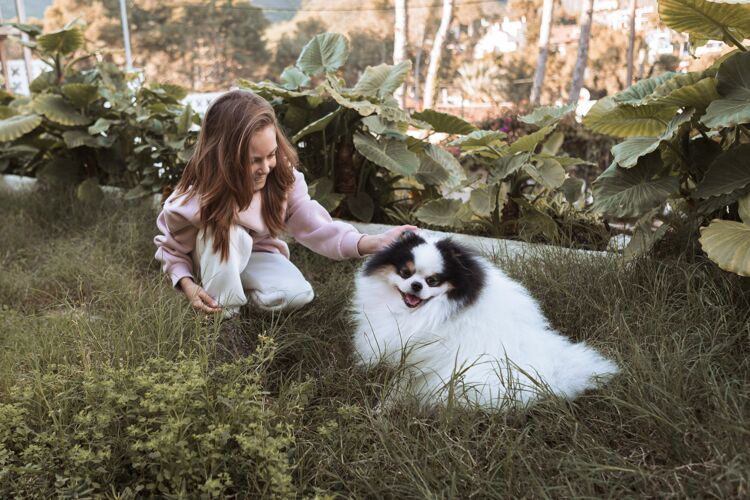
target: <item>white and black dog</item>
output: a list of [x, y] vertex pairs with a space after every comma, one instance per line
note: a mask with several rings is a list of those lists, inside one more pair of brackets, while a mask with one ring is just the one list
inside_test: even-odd
[[596, 385], [597, 380], [617, 373], [617, 366], [583, 343], [573, 343], [551, 328], [536, 302], [521, 284], [511, 279], [483, 257], [449, 239], [432, 240], [415, 233], [405, 233], [400, 239], [368, 260], [357, 275], [353, 311], [356, 327], [354, 338], [355, 353], [364, 365], [371, 366], [381, 362], [404, 368], [406, 373], [390, 397], [412, 394], [425, 403], [444, 403], [450, 400], [466, 406], [496, 407], [524, 404], [547, 392], [569, 399]]

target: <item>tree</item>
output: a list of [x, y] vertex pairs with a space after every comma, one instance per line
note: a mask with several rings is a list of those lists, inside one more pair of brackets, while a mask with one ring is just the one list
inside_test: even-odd
[[573, 74], [568, 100], [569, 104], [577, 104], [584, 79], [588, 56], [590, 36], [593, 13], [593, 0], [583, 0], [581, 9], [580, 20], [579, 19], [580, 32], [576, 63]]
[[430, 61], [426, 77], [424, 95], [424, 108], [432, 108], [434, 104], [435, 96], [437, 89], [438, 80], [437, 76], [442, 62], [442, 52], [446, 37], [452, 21], [454, 0], [443, 0], [443, 5], [440, 25], [434, 38], [430, 57]]
[[[266, 66], [257, 62], [268, 59], [263, 34], [268, 23], [261, 10], [238, 0], [217, 0], [207, 3], [197, 0], [140, 0], [131, 4], [128, 12], [134, 53], [134, 65], [143, 69], [147, 80], [170, 81], [195, 89], [226, 88], [237, 76], [258, 77]], [[122, 36], [120, 26], [119, 0], [56, 0], [45, 13], [45, 30], [59, 29], [72, 19], [79, 18], [87, 23], [86, 38], [107, 57], [121, 65], [124, 61]]]
[[545, 71], [549, 52], [548, 47], [552, 22], [554, 5], [554, 0], [544, 0], [538, 45], [539, 51], [536, 70], [530, 96], [530, 103], [532, 107], [538, 105], [542, 88], [544, 83]]
[[633, 82], [634, 62], [635, 31], [635, 20], [637, 5], [637, 0], [630, 0], [629, 32], [629, 37], [627, 55], [626, 57], [627, 61], [627, 72], [625, 84], [626, 86], [630, 86]]
[[[405, 60], [407, 56], [406, 52], [408, 33], [407, 29], [408, 25], [406, 0], [396, 0], [395, 3], [394, 42], [393, 61], [394, 66]], [[397, 92], [396, 96], [400, 101], [402, 107], [405, 107], [406, 91], [406, 81], [404, 84]]]

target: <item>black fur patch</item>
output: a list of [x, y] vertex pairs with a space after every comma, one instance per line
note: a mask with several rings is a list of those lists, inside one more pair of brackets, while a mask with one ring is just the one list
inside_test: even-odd
[[399, 238], [386, 248], [378, 252], [368, 259], [364, 266], [363, 272], [365, 276], [369, 276], [385, 266], [392, 265], [398, 270], [405, 266], [409, 262], [414, 260], [412, 249], [421, 244], [425, 243], [424, 239], [411, 231], [402, 233]]
[[459, 302], [463, 306], [468, 306], [475, 302], [479, 296], [486, 282], [485, 272], [475, 252], [468, 248], [455, 242], [449, 238], [437, 241], [436, 246], [441, 253], [444, 263], [444, 268], [440, 278], [449, 282], [454, 286], [447, 294], [450, 299]]

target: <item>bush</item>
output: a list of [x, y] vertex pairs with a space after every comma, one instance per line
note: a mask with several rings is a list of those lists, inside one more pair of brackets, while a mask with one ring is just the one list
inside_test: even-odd
[[84, 50], [84, 40], [81, 28], [72, 23], [60, 30], [43, 34], [38, 28], [28, 25], [14, 25], [31, 36], [29, 44], [36, 55], [52, 68], [38, 76], [30, 85], [31, 97], [15, 96], [0, 90], [0, 172], [34, 175], [47, 184], [79, 185], [79, 196], [90, 199], [99, 196], [98, 183], [130, 188], [133, 196], [157, 192], [177, 182], [197, 136], [191, 125], [200, 123], [198, 116], [188, 107], [179, 102], [187, 93], [180, 86], [168, 85], [144, 86], [112, 64], [97, 61], [97, 55]]
[[0, 495], [7, 498], [25, 496], [170, 495], [185, 497], [199, 491], [202, 497], [216, 497], [241, 493], [250, 497], [288, 498], [294, 495], [288, 453], [294, 442], [293, 421], [301, 409], [300, 400], [285, 399], [283, 403], [272, 400], [263, 389], [264, 366], [273, 358], [274, 346], [269, 339], [261, 337], [257, 350], [251, 356], [215, 366], [191, 358], [177, 361], [155, 358], [135, 368], [115, 367], [91, 370], [71, 365], [53, 366], [45, 372], [32, 372], [18, 382], [0, 407]]

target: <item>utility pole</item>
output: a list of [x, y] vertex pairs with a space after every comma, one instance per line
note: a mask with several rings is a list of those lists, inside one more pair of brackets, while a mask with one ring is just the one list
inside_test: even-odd
[[132, 63], [132, 56], [130, 42], [130, 37], [127, 13], [126, 0], [119, 0], [120, 7], [121, 19], [124, 41], [125, 52], [126, 62], [126, 70], [130, 72], [133, 68]]
[[[24, 45], [23, 50], [23, 54], [28, 83], [30, 87], [33, 78], [32, 73], [32, 63], [31, 50]], [[25, 23], [26, 21], [25, 5], [23, 0], [16, 0], [15, 2], [18, 21], [20, 23]], [[21, 32], [21, 38], [25, 43], [29, 40], [28, 36], [25, 32]]]

